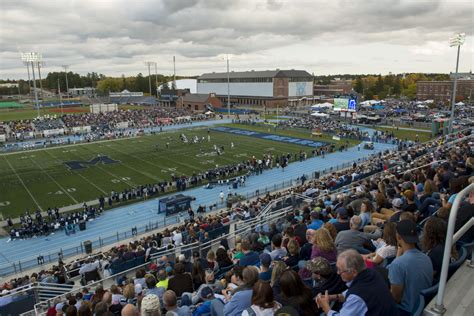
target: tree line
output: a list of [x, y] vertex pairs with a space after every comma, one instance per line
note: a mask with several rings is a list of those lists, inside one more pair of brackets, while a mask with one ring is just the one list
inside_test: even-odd
[[365, 100], [374, 99], [374, 98], [383, 99], [390, 97], [396, 98], [405, 97], [409, 99], [414, 99], [416, 96], [416, 83], [419, 81], [437, 81], [450, 80], [449, 74], [434, 74], [411, 73], [407, 74], [392, 74], [383, 76], [381, 75], [352, 75], [348, 74], [325, 76], [315, 76], [315, 83], [329, 85], [334, 78], [339, 78], [342, 80], [351, 80], [353, 89], [364, 97]]
[[[449, 74], [433, 74], [412, 73], [408, 74], [394, 74], [387, 75], [361, 74], [357, 75], [349, 74], [321, 76], [314, 76], [315, 83], [326, 85], [336, 78], [344, 80], [351, 80], [353, 89], [367, 100], [375, 98], [382, 99], [389, 97], [397, 98], [402, 97], [413, 99], [416, 97], [416, 85], [417, 81], [436, 80], [449, 80]], [[149, 95], [149, 77], [139, 73], [135, 76], [107, 77], [104, 75], [93, 72], [82, 75], [69, 71], [67, 75], [69, 88], [77, 88], [92, 87], [96, 88], [99, 94], [107, 94], [110, 92], [119, 92], [123, 90], [128, 90], [134, 92], [142, 92]], [[41, 82], [44, 89], [57, 91], [59, 81], [61, 91], [66, 92], [66, 76], [64, 72], [50, 72]], [[156, 76], [151, 74], [151, 88], [152, 94], [156, 93], [157, 85], [165, 84], [165, 88], [173, 88], [167, 86], [166, 82], [172, 81], [173, 77], [159, 74]], [[0, 80], [0, 83], [20, 83], [20, 92], [23, 94], [29, 93], [30, 88], [27, 80], [10, 80]], [[0, 95], [14, 95], [19, 93], [18, 88], [14, 87], [0, 87]], [[176, 77], [176, 79], [189, 78], [189, 77]], [[37, 87], [40, 87], [39, 80], [37, 80]]]

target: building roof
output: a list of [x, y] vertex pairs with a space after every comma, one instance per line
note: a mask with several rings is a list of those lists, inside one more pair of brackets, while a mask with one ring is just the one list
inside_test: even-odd
[[[197, 91], [197, 80], [195, 79], [178, 79], [174, 82], [176, 82], [176, 88], [179, 89], [189, 89], [191, 93], [196, 93]], [[168, 87], [172, 88], [173, 81], [168, 81], [170, 82], [167, 82]], [[161, 91], [163, 88], [164, 84], [161, 84], [157, 89]]]
[[[305, 70], [281, 70], [277, 69], [275, 70], [255, 71], [233, 72], [235, 71], [229, 72], [229, 76], [231, 79], [238, 78], [306, 78], [311, 79], [314, 77]], [[227, 79], [227, 72], [220, 73], [216, 73], [206, 73], [201, 75], [198, 79]]]
[[183, 102], [187, 102], [202, 103], [206, 103], [209, 97], [209, 95], [207, 94], [194, 94], [190, 93], [183, 96]]

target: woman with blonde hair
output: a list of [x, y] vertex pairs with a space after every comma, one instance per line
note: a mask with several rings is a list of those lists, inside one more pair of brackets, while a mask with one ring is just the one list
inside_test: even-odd
[[214, 251], [210, 250], [207, 254], [206, 256], [208, 267], [214, 271], [217, 271], [219, 268], [218, 264], [216, 260], [216, 256]]
[[423, 203], [426, 198], [429, 198], [433, 196], [433, 193], [438, 191], [436, 186], [432, 180], [429, 179], [424, 182], [423, 190], [422, 194], [419, 199], [420, 199], [420, 203]]
[[120, 302], [124, 305], [127, 304], [131, 304], [135, 305], [137, 301], [135, 297], [135, 288], [134, 284], [130, 283], [126, 285], [123, 291], [124, 301]]
[[299, 244], [295, 239], [291, 239], [288, 243], [287, 248], [288, 252], [288, 256], [284, 257], [284, 261], [287, 266], [292, 267], [296, 266], [300, 260], [300, 249]]
[[328, 230], [324, 228], [319, 228], [321, 229], [316, 230], [313, 236], [313, 246], [312, 250], [311, 259], [318, 257], [323, 257], [327, 259], [330, 263], [336, 262], [337, 258], [337, 250], [334, 241], [331, 236]]
[[280, 277], [284, 271], [288, 270], [288, 266], [282, 261], [273, 261], [272, 264], [272, 272], [270, 284], [272, 287], [273, 292], [275, 297], [279, 297], [280, 293]]
[[239, 261], [244, 255], [242, 251], [241, 243], [237, 243], [233, 252], [232, 259], [234, 263], [238, 263]]

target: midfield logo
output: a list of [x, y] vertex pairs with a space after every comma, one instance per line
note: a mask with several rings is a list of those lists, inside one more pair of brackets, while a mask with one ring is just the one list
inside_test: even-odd
[[66, 165], [69, 169], [74, 170], [83, 169], [88, 167], [89, 166], [93, 166], [99, 163], [106, 164], [111, 164], [118, 163], [121, 161], [114, 160], [107, 156], [98, 156], [88, 161], [71, 161], [65, 162]]

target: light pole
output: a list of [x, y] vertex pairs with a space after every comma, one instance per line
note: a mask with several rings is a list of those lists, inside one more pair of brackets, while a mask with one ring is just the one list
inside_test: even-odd
[[226, 55], [227, 73], [227, 104], [228, 114], [228, 118], [230, 118], [230, 80], [229, 63], [229, 57], [230, 56]]
[[58, 87], [58, 93], [60, 102], [61, 110], [61, 115], [63, 115], [63, 104], [61, 95], [60, 84], [59, 77], [57, 81]]
[[[29, 62], [24, 61], [23, 64], [24, 62], [24, 66], [25, 64], [27, 68], [28, 80], [28, 85], [29, 91], [28, 95], [30, 95], [31, 91], [31, 82], [30, 75], [29, 66]], [[22, 59], [23, 61], [23, 58]]]
[[149, 90], [150, 96], [152, 96], [151, 79], [151, 73], [150, 68], [156, 64], [155, 62], [147, 61], [149, 62], [145, 62], [145, 64], [148, 68], [148, 72], [149, 76], [148, 75], [149, 79], [148, 77], [149, 85]]
[[158, 84], [157, 69], [157, 63], [155, 63], [155, 79], [156, 91], [156, 95], [158, 99]]
[[455, 101], [457, 84], [458, 70], [459, 62], [460, 48], [463, 43], [464, 43], [465, 39], [465, 33], [459, 33], [450, 39], [450, 47], [458, 46], [457, 47], [457, 53], [456, 70], [453, 84], [453, 88], [451, 102], [451, 113], [449, 125], [449, 133], [451, 134], [453, 129], [453, 125], [455, 108]]
[[68, 84], [68, 80], [67, 73], [69, 66], [67, 65], [62, 65], [63, 69], [64, 67], [66, 82], [66, 95], [69, 102], [69, 97]]
[[41, 71], [41, 67], [45, 66], [43, 61], [38, 61], [37, 65], [38, 69], [38, 73], [39, 77], [40, 88], [42, 103], [44, 102], [44, 93], [42, 85]]
[[33, 80], [33, 85], [35, 100], [35, 105], [37, 109], [37, 114], [38, 118], [40, 116], [39, 107], [38, 96], [36, 86], [35, 74], [34, 70], [35, 66], [35, 63], [40, 62], [42, 57], [40, 53], [35, 52], [31, 52], [29, 53], [23, 53], [22, 52], [21, 57], [24, 62], [31, 63], [32, 72]]
[[19, 102], [21, 102], [21, 97], [20, 84], [20, 80], [18, 80], [18, 87], [17, 85], [18, 90], [18, 94]]

